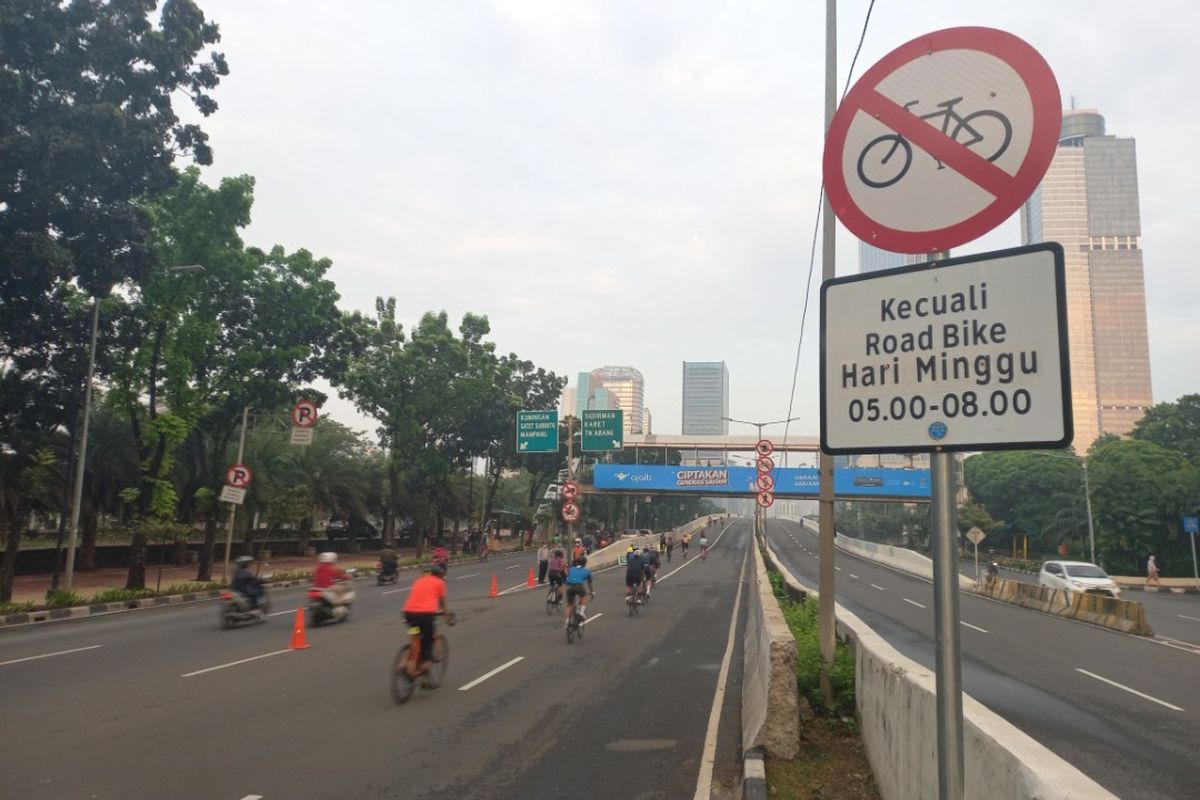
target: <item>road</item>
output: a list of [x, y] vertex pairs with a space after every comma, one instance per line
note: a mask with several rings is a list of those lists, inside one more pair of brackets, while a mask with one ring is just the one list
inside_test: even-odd
[[[0, 798], [159, 798], [217, 800], [324, 798], [671, 798], [692, 797], [701, 783], [706, 746], [713, 766], [713, 798], [727, 797], [741, 767], [740, 730], [741, 639], [730, 627], [745, 624], [740, 578], [750, 539], [748, 523], [738, 521], [725, 530], [707, 561], [674, 559], [644, 613], [631, 620], [623, 600], [623, 568], [599, 574], [585, 639], [568, 646], [560, 617], [546, 616], [543, 589], [521, 590], [530, 562], [459, 565], [451, 570], [449, 603], [460, 623], [445, 630], [452, 646], [449, 674], [439, 691], [420, 691], [405, 707], [392, 704], [387, 675], [404, 628], [400, 609], [412, 574], [393, 587], [357, 582], [358, 600], [351, 620], [308, 631], [310, 650], [286, 651], [301, 590], [279, 591], [271, 597], [278, 614], [260, 626], [220, 631], [214, 604], [167, 608], [0, 633], [0, 752], [4, 753]], [[493, 569], [505, 594], [495, 599], [486, 596]], [[728, 692], [716, 693], [728, 650]], [[721, 723], [715, 738], [709, 720], [715, 706]]]
[[[1195, 743], [1200, 740], [1200, 653], [1004, 604], [965, 593], [960, 598], [964, 690], [1119, 796], [1139, 800], [1196, 797]], [[934, 664], [932, 584], [838, 551], [835, 576], [837, 601], [859, 616], [905, 655], [932, 669]], [[815, 587], [818, 580], [817, 536], [793, 521], [769, 520], [767, 528], [769, 544], [798, 578]]]

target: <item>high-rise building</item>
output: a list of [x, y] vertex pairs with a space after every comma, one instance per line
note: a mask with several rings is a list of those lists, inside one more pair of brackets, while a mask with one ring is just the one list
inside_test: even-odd
[[643, 409], [642, 430], [643, 434], [648, 435], [652, 433], [652, 417], [650, 409], [648, 407]]
[[577, 415], [577, 405], [576, 401], [577, 391], [576, 387], [565, 387], [562, 392], [558, 406], [559, 418], [562, 419], [569, 415]]
[[1095, 109], [1066, 109], [1059, 144], [1045, 179], [1020, 211], [1023, 242], [1060, 242], [1065, 254], [1068, 333], [1076, 452], [1084, 453], [1102, 433], [1126, 435], [1152, 402], [1135, 146], [1135, 139], [1106, 135], [1104, 118]]
[[896, 253], [878, 248], [859, 239], [859, 273], [872, 272], [920, 263], [927, 259], [922, 255]]
[[729, 375], [725, 362], [685, 362], [682, 368], [682, 433], [686, 435], [728, 435], [729, 423], [725, 418], [729, 416]]
[[[599, 388], [603, 388], [612, 397], [607, 408], [620, 408], [623, 412], [623, 431], [626, 437], [643, 433], [644, 392], [644, 379], [642, 373], [635, 368], [622, 366], [605, 366], [591, 372], [589, 384], [594, 396]], [[581, 388], [583, 378], [581, 374]]]

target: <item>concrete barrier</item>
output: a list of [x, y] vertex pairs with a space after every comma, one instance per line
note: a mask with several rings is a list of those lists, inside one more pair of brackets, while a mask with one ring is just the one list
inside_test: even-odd
[[758, 547], [754, 545], [749, 567], [751, 573], [748, 577], [749, 601], [743, 647], [742, 738], [743, 753], [758, 747], [775, 757], [792, 760], [799, 752], [799, 702], [795, 670], [797, 652], [795, 640], [773, 593], [764, 561]]
[[1066, 591], [1013, 581], [999, 579], [983, 583], [978, 589], [979, 593], [992, 599], [1060, 616], [1083, 621], [1135, 635], [1154, 636], [1153, 631], [1146, 618], [1144, 608], [1141, 603], [1081, 592], [1069, 595]]
[[[839, 637], [853, 646], [856, 663], [856, 705], [866, 753], [882, 797], [886, 800], [938, 797], [935, 673], [900, 654], [861, 620], [839, 605], [836, 610]], [[1000, 798], [1051, 800], [1116, 800], [1115, 795], [968, 695], [964, 694], [964, 800], [996, 800]], [[796, 593], [816, 594], [803, 587], [768, 550], [768, 558]]]
[[[866, 541], [838, 533], [835, 536], [835, 546], [844, 551], [882, 564], [896, 570], [932, 581], [933, 577], [933, 561], [928, 557], [906, 548]], [[974, 589], [976, 581], [966, 576], [959, 574], [960, 588]], [[801, 523], [812, 532], [819, 533], [818, 526], [810, 520], [806, 519]]]

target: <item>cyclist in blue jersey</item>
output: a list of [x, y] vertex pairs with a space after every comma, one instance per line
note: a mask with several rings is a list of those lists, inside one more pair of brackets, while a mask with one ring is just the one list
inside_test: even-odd
[[571, 618], [577, 598], [580, 606], [580, 616], [586, 618], [587, 597], [590, 593], [594, 597], [593, 574], [586, 566], [587, 560], [585, 556], [580, 556], [575, 559], [566, 576], [566, 602], [565, 625], [569, 627]]

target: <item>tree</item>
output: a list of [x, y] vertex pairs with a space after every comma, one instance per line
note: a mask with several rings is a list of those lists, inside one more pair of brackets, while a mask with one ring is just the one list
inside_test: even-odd
[[1190, 552], [1179, 533], [1181, 516], [1195, 513], [1200, 507], [1200, 474], [1180, 452], [1167, 449], [1151, 442], [1134, 440], [1118, 440], [1094, 446], [1088, 459], [1100, 558], [1111, 567], [1119, 564], [1136, 574], [1145, 558], [1151, 553], [1156, 554], [1162, 570], [1181, 572], [1190, 566]]
[[1039, 538], [1043, 547], [1052, 547], [1070, 538], [1080, 539], [1086, 532], [1081, 461], [1067, 454], [1036, 451], [1004, 451], [978, 454], [964, 460], [964, 480], [971, 495], [995, 519], [1003, 522], [1007, 530], [1024, 532]]
[[1131, 438], [1155, 443], [1161, 447], [1183, 453], [1194, 467], [1200, 468], [1200, 393], [1181, 396], [1176, 402], [1160, 403], [1150, 407], [1134, 427]]

